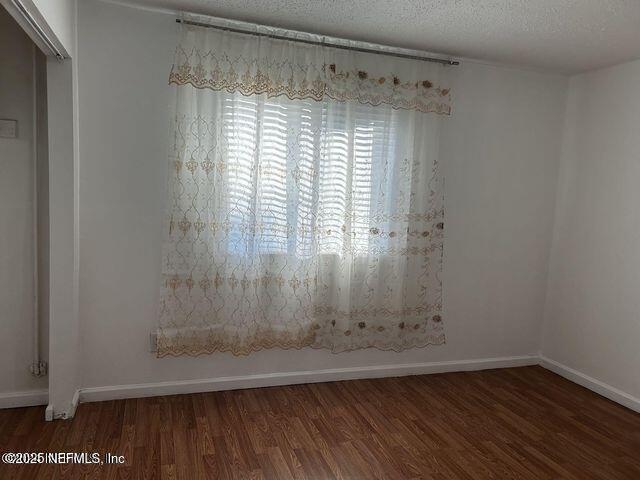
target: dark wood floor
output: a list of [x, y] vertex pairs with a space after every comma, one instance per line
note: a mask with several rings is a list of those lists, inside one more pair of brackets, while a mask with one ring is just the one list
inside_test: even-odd
[[640, 416], [537, 366], [513, 369], [316, 384], [81, 404], [73, 421], [42, 422], [43, 408], [27, 408], [0, 411], [0, 451], [95, 452], [125, 455], [125, 466], [0, 465], [0, 479], [23, 478], [107, 478], [314, 479], [331, 478], [354, 479], [491, 479], [640, 479]]

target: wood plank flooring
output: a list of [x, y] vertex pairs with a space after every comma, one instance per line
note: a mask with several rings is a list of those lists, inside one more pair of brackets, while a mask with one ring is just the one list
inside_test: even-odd
[[98, 452], [125, 456], [125, 465], [0, 465], [0, 479], [91, 479], [104, 478], [143, 479], [166, 478], [189, 479], [539, 479], [640, 479], [640, 415], [616, 404], [539, 367], [315, 384], [81, 404], [73, 421], [43, 422], [43, 407], [0, 410], [0, 452]]

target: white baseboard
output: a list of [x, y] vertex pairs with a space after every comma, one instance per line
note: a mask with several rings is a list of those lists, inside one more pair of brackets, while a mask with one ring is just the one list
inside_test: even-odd
[[[504, 368], [533, 365], [537, 364], [628, 408], [640, 413], [640, 399], [576, 370], [544, 356], [524, 356], [437, 362], [369, 366], [308, 371], [299, 371], [204, 379], [85, 388], [75, 392], [69, 410], [64, 414], [64, 418], [73, 418], [79, 402], [88, 402], [132, 398], [226, 390], [358, 379], [391, 377], [400, 376]], [[0, 409], [47, 405], [48, 401], [48, 390], [32, 390], [19, 392], [0, 393]]]
[[273, 386], [373, 378], [391, 377], [413, 375], [490, 369], [537, 365], [539, 360], [537, 355], [525, 356], [422, 363], [371, 366], [305, 371], [283, 372], [253, 375], [152, 383], [85, 388], [80, 390], [80, 402], [88, 402], [167, 395], [182, 394]]
[[32, 390], [27, 391], [4, 393], [0, 393], [0, 409], [24, 407], [32, 406], [45, 405], [48, 403], [48, 390]]
[[52, 404], [48, 404], [45, 410], [45, 421], [53, 421], [54, 419], [54, 408]]
[[48, 405], [45, 411], [45, 420], [47, 421], [72, 419], [75, 415], [78, 405], [80, 402], [80, 391], [81, 390], [77, 389], [74, 394], [69, 405], [69, 408], [65, 411], [57, 412], [53, 404]]
[[49, 404], [45, 412], [45, 419], [48, 421], [62, 419], [60, 420], [65, 420], [72, 419], [75, 415], [78, 405], [80, 402], [80, 389], [76, 390], [66, 411], [57, 412], [52, 404]]
[[[305, 371], [283, 372], [253, 375], [127, 385], [106, 386], [81, 389], [75, 392], [69, 410], [60, 417], [72, 418], [75, 414], [78, 403], [120, 399], [250, 388], [372, 378], [377, 378], [414, 375], [528, 366], [537, 364], [628, 408], [640, 413], [640, 399], [587, 375], [544, 356], [523, 356], [437, 362], [371, 366]], [[47, 405], [48, 401], [48, 390], [32, 390], [19, 392], [0, 393], [0, 409]]]
[[640, 413], [640, 399], [576, 370], [548, 358], [540, 354], [540, 365], [545, 368], [571, 381], [589, 389], [605, 397], [630, 409]]
[[63, 414], [63, 418], [66, 419], [70, 419], [74, 417], [77, 409], [77, 407], [80, 401], [80, 389], [76, 390], [73, 397], [68, 411]]

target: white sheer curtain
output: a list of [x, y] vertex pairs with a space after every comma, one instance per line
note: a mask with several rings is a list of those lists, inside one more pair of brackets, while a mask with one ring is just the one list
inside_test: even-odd
[[196, 27], [184, 27], [171, 74], [175, 112], [172, 123], [167, 230], [163, 254], [163, 278], [158, 333], [158, 355], [202, 354], [221, 350], [243, 355], [264, 348], [322, 347], [337, 352], [368, 347], [392, 350], [443, 343], [441, 270], [443, 243], [443, 194], [437, 159], [440, 113], [449, 113], [449, 91], [439, 85], [441, 66]]

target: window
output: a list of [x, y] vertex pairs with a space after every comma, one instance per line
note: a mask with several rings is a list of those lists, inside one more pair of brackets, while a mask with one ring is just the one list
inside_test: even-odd
[[[367, 255], [372, 247], [380, 248], [388, 244], [389, 238], [371, 237], [372, 216], [390, 206], [376, 204], [377, 190], [386, 188], [385, 181], [395, 161], [396, 117], [391, 112], [364, 105], [307, 101], [264, 101], [254, 97], [247, 98], [235, 95], [225, 98], [222, 124], [227, 145], [229, 185], [228, 214], [230, 229], [227, 244], [228, 252], [235, 255], [282, 254], [304, 257], [316, 254], [341, 254], [346, 247], [360, 255]], [[320, 235], [321, 241], [315, 242], [316, 235]]]

